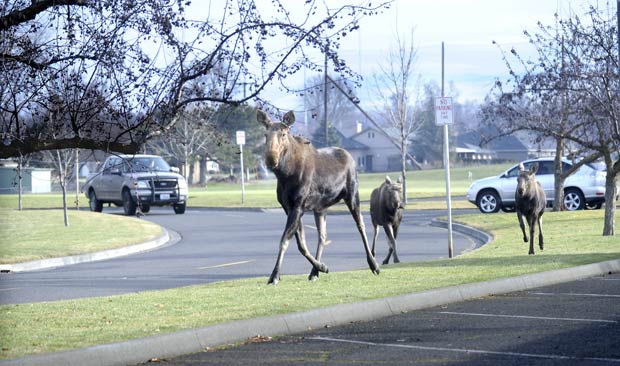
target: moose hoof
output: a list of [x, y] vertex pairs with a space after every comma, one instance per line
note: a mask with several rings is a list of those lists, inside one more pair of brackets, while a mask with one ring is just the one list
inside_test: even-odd
[[524, 236], [523, 239], [524, 242], [527, 243], [529, 242], [527, 241], [529, 241], [527, 237]]
[[385, 265], [389, 264], [389, 259], [387, 259], [383, 261], [382, 264]]
[[372, 273], [375, 275], [379, 275], [380, 274], [380, 270], [381, 269], [377, 268], [373, 270], [372, 269]]
[[276, 285], [278, 284], [280, 280], [279, 275], [274, 273], [270, 277], [267, 284], [270, 285]]
[[319, 279], [319, 275], [317, 274], [310, 274], [308, 278], [309, 281], [317, 281]]
[[319, 272], [328, 273], [329, 273], [329, 269], [328, 268], [324, 263], [320, 263], [317, 269], [318, 269]]
[[530, 251], [529, 253], [528, 251], [528, 255], [535, 255], [535, 252], [534, 251]]

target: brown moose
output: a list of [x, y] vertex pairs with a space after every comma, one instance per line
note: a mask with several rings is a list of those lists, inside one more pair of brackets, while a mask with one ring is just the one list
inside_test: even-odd
[[386, 176], [385, 181], [377, 188], [372, 191], [370, 201], [370, 213], [374, 230], [372, 250], [373, 257], [375, 254], [375, 246], [378, 235], [378, 226], [381, 225], [385, 231], [388, 241], [389, 249], [387, 257], [384, 259], [383, 264], [388, 264], [392, 253], [394, 263], [400, 263], [396, 250], [396, 240], [403, 213], [404, 206], [401, 198], [402, 188], [401, 177], [394, 184], [389, 176]]
[[[277, 199], [287, 215], [287, 222], [280, 241], [280, 248], [276, 263], [268, 282], [268, 284], [278, 284], [283, 258], [291, 238], [295, 235], [299, 250], [313, 266], [308, 280], [316, 280], [321, 272], [328, 273], [327, 265], [320, 262], [323, 250], [327, 242], [325, 214], [327, 208], [342, 200], [345, 202], [356, 224], [362, 239], [369, 267], [374, 274], [379, 274], [379, 267], [369, 247], [359, 203], [358, 183], [355, 162], [347, 151], [334, 147], [316, 149], [307, 140], [291, 135], [290, 128], [295, 121], [294, 113], [290, 111], [284, 115], [282, 122], [272, 122], [264, 111], [257, 110], [257, 121], [267, 128], [265, 156], [266, 165], [277, 177]], [[306, 245], [304, 228], [301, 220], [305, 210], [313, 210], [318, 234], [318, 241], [316, 257], [312, 256]]]
[[524, 242], [528, 243], [528, 238], [523, 220], [523, 215], [527, 221], [530, 233], [529, 242], [529, 255], [534, 255], [534, 236], [536, 223], [538, 225], [539, 237], [538, 239], [540, 251], [544, 249], [542, 222], [542, 218], [547, 202], [544, 190], [540, 184], [535, 178], [535, 174], [538, 169], [538, 164], [533, 164], [529, 170], [525, 170], [523, 164], [519, 164], [518, 182], [515, 194], [515, 199], [516, 211], [521, 230], [522, 230]]

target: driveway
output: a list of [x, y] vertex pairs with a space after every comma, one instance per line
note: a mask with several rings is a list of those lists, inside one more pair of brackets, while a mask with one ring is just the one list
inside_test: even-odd
[[[250, 277], [265, 277], [265, 283], [273, 268], [278, 250], [278, 243], [285, 224], [285, 216], [281, 210], [262, 211], [189, 209], [184, 215], [174, 215], [170, 209], [154, 209], [143, 218], [157, 223], [178, 234], [178, 240], [171, 245], [149, 252], [104, 261], [80, 264], [42, 271], [0, 274], [0, 304], [24, 303], [120, 294], [149, 290], [156, 290]], [[445, 214], [440, 211], [414, 211], [406, 213], [398, 238], [398, 250], [401, 261], [412, 262], [447, 257], [447, 230], [430, 226], [430, 220], [437, 215]], [[325, 250], [323, 260], [332, 272], [363, 268], [368, 268], [361, 240], [350, 215], [335, 213], [327, 216], [328, 239], [332, 242]], [[284, 260], [282, 281], [286, 281], [286, 275], [310, 273], [310, 264], [297, 251], [296, 244], [291, 244]], [[456, 255], [476, 245], [470, 238], [454, 232], [454, 246]], [[304, 220], [309, 247], [314, 248], [317, 239], [312, 215], [305, 215]], [[378, 240], [377, 257], [381, 261], [387, 253], [385, 234], [381, 233]], [[372, 236], [372, 228], [369, 217], [366, 212], [367, 235]]]

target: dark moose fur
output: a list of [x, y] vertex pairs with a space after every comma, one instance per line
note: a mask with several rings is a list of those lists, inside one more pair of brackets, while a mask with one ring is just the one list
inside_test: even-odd
[[530, 245], [528, 254], [532, 255], [535, 254], [534, 249], [534, 241], [535, 225], [538, 224], [539, 236], [539, 244], [540, 250], [544, 250], [542, 222], [542, 218], [546, 205], [546, 195], [541, 185], [535, 178], [535, 174], [538, 169], [538, 164], [534, 164], [529, 171], [524, 169], [521, 163], [519, 167], [518, 183], [515, 195], [516, 211], [522, 233], [524, 242], [528, 243], [528, 237], [525, 230], [525, 226], [523, 220], [524, 215], [526, 219], [529, 227], [530, 236], [529, 241]]
[[372, 248], [372, 254], [375, 255], [375, 246], [378, 233], [378, 226], [381, 225], [384, 229], [388, 240], [389, 250], [387, 256], [382, 263], [387, 265], [392, 254], [394, 263], [400, 263], [396, 250], [396, 240], [404, 209], [401, 198], [402, 186], [400, 176], [396, 184], [392, 182], [389, 176], [386, 176], [385, 181], [377, 188], [372, 191], [370, 201], [370, 211], [374, 232]]
[[[268, 283], [275, 284], [279, 283], [282, 261], [290, 240], [295, 235], [299, 250], [313, 266], [308, 279], [316, 280], [321, 272], [328, 273], [328, 267], [320, 262], [323, 250], [327, 242], [325, 210], [341, 200], [345, 202], [355, 221], [363, 242], [369, 266], [373, 273], [379, 274], [379, 267], [370, 250], [360, 209], [357, 176], [354, 160], [347, 151], [334, 147], [316, 149], [304, 138], [291, 136], [290, 127], [296, 119], [292, 111], [286, 113], [281, 123], [272, 122], [264, 111], [257, 110], [257, 120], [267, 128], [265, 158], [267, 166], [277, 177], [277, 198], [288, 217], [280, 242], [280, 248], [276, 263]], [[313, 210], [318, 234], [318, 241], [316, 257], [311, 255], [306, 245], [304, 229], [301, 219], [305, 210]]]

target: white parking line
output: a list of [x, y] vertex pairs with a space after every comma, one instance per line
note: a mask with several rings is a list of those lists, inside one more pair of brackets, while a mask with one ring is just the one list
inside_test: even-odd
[[620, 363], [620, 359], [610, 358], [583, 357], [577, 357], [561, 355], [545, 354], [536, 354], [513, 352], [507, 352], [483, 350], [440, 347], [422, 346], [400, 344], [380, 343], [361, 341], [323, 337], [309, 337], [308, 339], [329, 342], [344, 343], [384, 347], [399, 348], [421, 350], [449, 352], [472, 354], [479, 354], [508, 356], [526, 358], [552, 359], [561, 360], [576, 360], [599, 361]]
[[531, 292], [530, 294], [536, 295], [551, 296], [566, 296], [587, 297], [593, 297], [614, 298], [620, 298], [620, 295], [608, 294], [598, 294], [576, 293], [556, 293], [536, 292]]
[[210, 269], [219, 268], [237, 265], [249, 263], [256, 261], [254, 260], [245, 260], [247, 261], [243, 261], [227, 263], [216, 265], [210, 266], [200, 267], [196, 268], [200, 270], [206, 269]]
[[20, 289], [18, 288], [3, 288], [5, 289], [0, 289], [0, 293], [2, 291], [11, 291]]
[[549, 320], [566, 321], [581, 322], [604, 323], [611, 323], [615, 324], [620, 322], [618, 321], [611, 320], [593, 319], [567, 318], [547, 317], [528, 316], [516, 315], [487, 314], [477, 313], [453, 312], [438, 312], [439, 314], [458, 315], [470, 316], [487, 317], [509, 318], [522, 319]]

